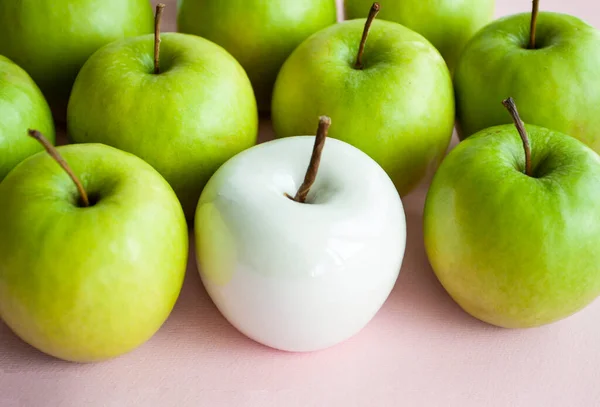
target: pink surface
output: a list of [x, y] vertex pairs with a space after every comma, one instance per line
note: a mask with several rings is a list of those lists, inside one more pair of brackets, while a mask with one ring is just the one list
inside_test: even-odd
[[[192, 260], [189, 265], [187, 279], [179, 301], [171, 317], [154, 338], [137, 350], [120, 358], [100, 364], [80, 365], [57, 361], [38, 352], [16, 338], [5, 325], [0, 323], [0, 406], [286, 406], [507, 406], [600, 406], [600, 303], [596, 303], [577, 315], [553, 325], [531, 330], [505, 330], [491, 327], [468, 316], [445, 294], [429, 267], [422, 243], [421, 217], [426, 186], [404, 200], [408, 219], [409, 237], [406, 258], [395, 290], [376, 318], [356, 337], [332, 349], [310, 354], [289, 354], [268, 349], [242, 336], [222, 318], [205, 293]], [[542, 0], [542, 8], [575, 14], [600, 27], [600, 7], [590, 0]], [[498, 0], [497, 16], [529, 9], [531, 2], [523, 0]], [[167, 1], [168, 28], [174, 29], [174, 1]], [[271, 133], [269, 123], [263, 123], [261, 138], [268, 139]]]

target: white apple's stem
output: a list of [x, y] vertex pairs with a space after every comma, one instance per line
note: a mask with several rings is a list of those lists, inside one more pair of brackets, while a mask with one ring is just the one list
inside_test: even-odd
[[28, 131], [28, 135], [40, 142], [44, 148], [53, 159], [59, 164], [72, 180], [76, 186], [78, 190], [82, 203], [84, 207], [89, 207], [90, 203], [86, 192], [81, 182], [73, 172], [66, 162], [59, 153], [58, 151], [39, 131], [30, 129]]
[[306, 203], [306, 198], [310, 190], [316, 179], [323, 149], [324, 147], [327, 136], [328, 130], [331, 124], [331, 119], [326, 116], [321, 116], [319, 119], [319, 124], [311, 158], [304, 180], [293, 199], [290, 195], [286, 194], [287, 197], [297, 202], [302, 203]]
[[529, 49], [535, 49], [536, 45], [536, 35], [537, 19], [539, 12], [539, 0], [533, 0], [533, 6], [531, 18], [530, 32], [530, 36]]
[[371, 26], [380, 9], [379, 3], [375, 2], [371, 8], [365, 24], [362, 36], [360, 43], [356, 61], [355, 66], [356, 69], [363, 69], [362, 59], [366, 43]]
[[525, 163], [526, 165], [525, 174], [532, 177], [531, 160], [531, 150], [529, 141], [527, 133], [523, 122], [520, 117], [515, 103], [512, 97], [511, 97], [503, 101], [503, 104], [509, 112], [514, 122], [518, 132], [521, 138], [525, 152]]
[[155, 23], [155, 31], [154, 54], [154, 74], [160, 74], [160, 45], [161, 41], [160, 34], [160, 29], [162, 14], [166, 4], [160, 3], [156, 6]]

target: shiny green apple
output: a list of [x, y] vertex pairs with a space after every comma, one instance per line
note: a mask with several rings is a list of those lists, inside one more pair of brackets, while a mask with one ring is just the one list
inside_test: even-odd
[[[441, 52], [451, 70], [455, 67], [456, 63], [463, 48], [473, 35], [492, 20], [495, 8], [495, 0], [380, 0], [381, 10], [380, 18], [386, 20], [397, 22], [421, 34], [426, 38]], [[366, 17], [373, 0], [345, 0], [346, 17], [350, 19]]]
[[406, 195], [431, 171], [437, 167], [449, 144], [454, 127], [454, 98], [450, 73], [440, 53], [421, 35], [397, 23], [374, 20], [359, 61], [359, 49], [365, 23], [363, 19], [347, 21], [321, 30], [302, 43], [283, 65], [275, 86], [272, 109], [273, 124], [277, 137], [287, 137], [299, 134], [312, 134], [315, 117], [326, 113], [336, 125], [331, 128], [329, 136], [347, 142], [365, 152], [381, 165], [394, 182], [401, 195]]
[[596, 151], [600, 153], [600, 116], [596, 108], [600, 105], [600, 82], [597, 77], [600, 64], [600, 31], [574, 16], [556, 13], [542, 12], [537, 18], [535, 41], [531, 47], [530, 13], [509, 16], [496, 21], [480, 31], [466, 47], [458, 64], [454, 77], [457, 105], [457, 128], [462, 139], [491, 126], [509, 123], [510, 119], [497, 101], [512, 95], [521, 108], [522, 119], [527, 123], [551, 129], [579, 139]]
[[0, 55], [0, 182], [8, 174], [10, 170], [24, 159], [42, 150], [40, 144], [34, 140], [24, 136], [29, 128], [36, 128], [45, 133], [51, 142], [55, 143], [55, 129], [50, 109], [44, 97], [35, 83], [25, 71], [10, 60]]
[[523, 144], [515, 127], [509, 123], [485, 129], [462, 142], [448, 155], [435, 175], [427, 196], [424, 214], [424, 236], [426, 250], [433, 269], [442, 284], [455, 301], [467, 312], [477, 318], [498, 326], [510, 328], [525, 328], [551, 323], [567, 317], [584, 308], [600, 295], [600, 166], [600, 158], [595, 152], [575, 138], [534, 125], [525, 126], [530, 145], [530, 169], [528, 173]]
[[253, 85], [260, 109], [267, 112], [270, 108], [271, 96], [274, 81], [281, 66], [294, 49], [307, 37], [325, 27], [335, 23], [337, 14], [335, 0], [269, 0], [180, 0], [178, 10], [178, 28], [180, 32], [195, 34], [206, 38], [224, 47], [238, 60], [247, 72]]
[[181, 202], [188, 218], [192, 219], [203, 187], [214, 172], [228, 159], [256, 143], [258, 123], [258, 112], [251, 85], [245, 72], [236, 60], [220, 46], [200, 37], [178, 33], [167, 33], [162, 36], [159, 54], [159, 69], [157, 74], [154, 62], [154, 35], [142, 36], [115, 42], [96, 52], [85, 64], [76, 80], [68, 107], [68, 134], [71, 140], [78, 143], [97, 142], [107, 144], [141, 157], [157, 169], [173, 187]]
[[57, 149], [80, 182], [89, 199], [90, 206], [85, 206], [76, 186], [59, 165], [45, 152], [33, 155], [14, 168], [0, 185], [0, 317], [23, 340], [47, 354], [70, 361], [91, 362], [115, 357], [135, 349], [151, 337], [168, 317], [178, 297], [185, 274], [188, 244], [187, 226], [183, 212], [173, 191], [165, 180], [148, 164], [131, 154], [100, 144], [62, 146]]
[[148, 0], [0, 0], [0, 53], [10, 58], [27, 71], [37, 83], [59, 119], [63, 120], [70, 90], [78, 71], [91, 54], [104, 45], [119, 39], [153, 32], [152, 8]]

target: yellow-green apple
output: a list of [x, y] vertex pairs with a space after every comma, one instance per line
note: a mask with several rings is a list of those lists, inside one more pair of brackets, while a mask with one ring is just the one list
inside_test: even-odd
[[336, 124], [330, 133], [331, 137], [345, 141], [360, 149], [378, 162], [391, 178], [402, 196], [407, 194], [430, 172], [437, 168], [450, 142], [454, 124], [454, 97], [450, 73], [441, 55], [424, 37], [396, 23], [385, 21], [373, 21], [379, 7], [375, 2], [368, 19], [347, 21], [324, 29], [307, 39], [296, 49], [285, 63], [276, 81], [272, 110], [273, 124], [277, 137], [287, 137], [302, 134], [310, 134], [314, 118], [327, 111]]
[[30, 138], [22, 137], [29, 127], [36, 127], [47, 134], [47, 139], [53, 144], [55, 140], [55, 129], [50, 109], [44, 97], [35, 83], [25, 71], [10, 60], [0, 55], [0, 182], [6, 176], [11, 169], [27, 157], [42, 150], [41, 144]]
[[260, 110], [269, 111], [273, 85], [279, 70], [286, 59], [299, 44], [312, 34], [327, 26], [334, 24], [337, 19], [336, 5], [335, 0], [226, 0], [180, 0], [178, 7], [178, 28], [180, 32], [195, 34], [208, 39], [222, 46], [238, 60], [247, 72], [254, 88]]
[[57, 119], [64, 121], [64, 117], [70, 90], [79, 70], [86, 60], [100, 47], [113, 41], [127, 37], [151, 33], [153, 24], [152, 8], [148, 0], [0, 0], [0, 53], [10, 58], [27, 71], [39, 86], [55, 112]]
[[258, 113], [251, 85], [245, 72], [236, 60], [220, 46], [200, 37], [177, 33], [167, 33], [161, 36], [158, 30], [162, 9], [159, 4], [155, 36], [142, 36], [115, 42], [102, 48], [87, 61], [76, 80], [68, 107], [68, 134], [71, 140], [78, 143], [99, 142], [130, 152], [144, 159], [162, 174], [175, 190], [189, 219], [193, 216], [202, 188], [216, 169], [232, 156], [256, 143], [258, 123]]
[[519, 14], [506, 17], [492, 23], [479, 32], [466, 47], [460, 59], [454, 76], [457, 105], [457, 117], [459, 136], [463, 139], [479, 131], [492, 126], [510, 123], [509, 119], [497, 101], [512, 95], [520, 107], [522, 118], [526, 123], [543, 127], [577, 138], [600, 153], [600, 116], [595, 109], [600, 103], [600, 82], [597, 77], [600, 64], [600, 31], [573, 16], [563, 14], [543, 12], [538, 14], [538, 1], [536, 0], [532, 14]]
[[501, 125], [485, 129], [462, 142], [448, 155], [435, 175], [427, 196], [424, 214], [424, 230], [425, 246], [433, 269], [444, 287], [462, 308], [475, 317], [498, 326], [510, 328], [525, 328], [551, 323], [569, 316], [590, 304], [600, 293], [600, 199], [596, 199], [600, 190], [600, 156], [576, 138], [534, 125], [524, 125], [517, 112], [514, 102], [510, 99], [505, 101], [517, 126]]
[[22, 339], [43, 352], [61, 359], [78, 362], [92, 362], [119, 356], [141, 345], [157, 331], [169, 315], [179, 294], [185, 273], [188, 242], [187, 227], [183, 212], [173, 191], [165, 180], [149, 164], [130, 154], [105, 145], [96, 144], [63, 146], [55, 149], [36, 131], [30, 131], [31, 135], [44, 143], [51, 155], [41, 152], [28, 158], [15, 167], [0, 185], [0, 317]]

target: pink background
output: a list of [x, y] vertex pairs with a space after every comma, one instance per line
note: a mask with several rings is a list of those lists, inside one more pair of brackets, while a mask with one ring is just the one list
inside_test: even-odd
[[[43, 355], [16, 338], [4, 324], [0, 323], [0, 406], [286, 406], [514, 406], [600, 406], [600, 302], [596, 303], [573, 317], [553, 325], [531, 330], [503, 330], [482, 323], [465, 314], [444, 292], [429, 267], [422, 243], [421, 217], [426, 185], [404, 200], [408, 219], [409, 237], [405, 261], [396, 287], [381, 311], [361, 333], [349, 341], [328, 350], [310, 354], [291, 354], [271, 350], [243, 337], [222, 318], [205, 293], [192, 261], [189, 265], [187, 279], [179, 301], [171, 317], [154, 338], [137, 350], [120, 358], [100, 364], [80, 365], [62, 362]], [[600, 28], [600, 7], [593, 0], [542, 0], [542, 8], [579, 15]], [[530, 0], [497, 0], [497, 16], [530, 9]], [[167, 30], [175, 30], [175, 1], [167, 1]], [[271, 137], [271, 127], [266, 121], [261, 128], [261, 141]]]

